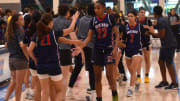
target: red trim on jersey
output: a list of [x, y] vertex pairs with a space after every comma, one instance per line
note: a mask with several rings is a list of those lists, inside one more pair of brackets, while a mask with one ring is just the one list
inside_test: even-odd
[[139, 18], [138, 21], [141, 25], [142, 24], [146, 21], [146, 16], [145, 19], [141, 21], [140, 20]]
[[106, 14], [101, 18], [100, 18], [97, 16], [96, 16], [99, 21], [102, 21], [106, 18], [107, 14]]
[[134, 29], [137, 25], [137, 22], [135, 26], [130, 26], [130, 24], [128, 24], [128, 25], [130, 29]]

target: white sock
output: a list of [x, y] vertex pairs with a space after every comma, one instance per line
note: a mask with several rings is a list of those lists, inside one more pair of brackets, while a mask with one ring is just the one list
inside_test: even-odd
[[74, 88], [68, 87], [68, 90], [72, 90]]
[[135, 87], [131, 86], [127, 89], [133, 90], [133, 88]]
[[136, 84], [140, 84], [137, 79]]
[[29, 88], [29, 93], [30, 95], [34, 95], [34, 89]]

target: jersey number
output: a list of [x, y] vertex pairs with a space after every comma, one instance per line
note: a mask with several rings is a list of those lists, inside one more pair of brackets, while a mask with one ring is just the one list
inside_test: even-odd
[[[106, 38], [107, 36], [107, 28], [101, 28], [103, 29], [99, 28], [97, 30], [98, 34], [97, 38], [98, 36], [98, 39]], [[102, 36], [102, 34], [103, 34], [103, 35]]]
[[42, 41], [41, 39], [41, 46], [47, 46], [51, 45], [50, 38], [49, 34], [47, 35], [46, 36]]
[[131, 37], [130, 42], [133, 43], [134, 41], [134, 34], [131, 34], [130, 37]]

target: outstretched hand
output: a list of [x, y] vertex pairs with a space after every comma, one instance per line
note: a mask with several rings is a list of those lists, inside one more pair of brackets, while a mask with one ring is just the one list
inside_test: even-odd
[[74, 40], [74, 43], [72, 43], [76, 46], [80, 47], [84, 45], [84, 43], [80, 40]]
[[154, 32], [155, 34], [155, 32], [154, 28], [146, 25], [144, 25], [142, 26], [150, 31], [148, 31], [144, 34], [148, 35], [152, 35]]
[[72, 17], [73, 20], [77, 20], [78, 19], [80, 14], [79, 11], [76, 11], [76, 12]]
[[78, 48], [73, 48], [72, 56], [78, 56], [81, 52], [81, 48], [77, 47]]

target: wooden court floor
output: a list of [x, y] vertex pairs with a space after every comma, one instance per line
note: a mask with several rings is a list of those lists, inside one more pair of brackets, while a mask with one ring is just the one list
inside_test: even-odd
[[[126, 72], [128, 79], [128, 81], [123, 83], [120, 87], [118, 84], [119, 101], [180, 101], [179, 99], [178, 92], [177, 90], [172, 90], [156, 89], [153, 87], [161, 81], [161, 77], [159, 68], [158, 63], [159, 50], [153, 50], [151, 56], [151, 62], [150, 79], [150, 83], [148, 84], [143, 83], [144, 79], [143, 78], [145, 77], [142, 77], [142, 83], [139, 92], [135, 93], [133, 97], [126, 97], [126, 94], [129, 83], [129, 78], [130, 76], [127, 69], [126, 67]], [[67, 96], [66, 101], [87, 101], [86, 98], [86, 96], [90, 96], [86, 93], [86, 89], [90, 86], [88, 86], [88, 77], [87, 73], [83, 70], [80, 75], [81, 77], [81, 78], [78, 84], [77, 83], [73, 90], [73, 97], [69, 98]], [[102, 79], [103, 85], [103, 101], [112, 101], [111, 92], [108, 85], [107, 81], [104, 75], [103, 76], [103, 81]], [[180, 79], [180, 53], [176, 53], [175, 56], [175, 64], [178, 77], [179, 81]], [[24, 99], [25, 95], [24, 92], [22, 96], [22, 101], [31, 101], [29, 100]], [[169, 74], [167, 73], [169, 84], [171, 81], [169, 77]], [[13, 97], [12, 99], [8, 101], [15, 101]], [[141, 72], [143, 76], [144, 70], [144, 69]], [[142, 67], [143, 69], [144, 67], [144, 63], [143, 62]], [[125, 60], [124, 63], [125, 65]]]

